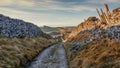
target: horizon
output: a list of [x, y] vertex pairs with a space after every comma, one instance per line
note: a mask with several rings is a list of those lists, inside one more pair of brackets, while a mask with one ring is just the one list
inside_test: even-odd
[[91, 16], [94, 16], [98, 18], [96, 11], [96, 8], [102, 8], [104, 3], [107, 3], [110, 10], [112, 13], [112, 10], [118, 8], [120, 3], [119, 0], [101, 0], [99, 3], [99, 0], [83, 0], [85, 1], [79, 0], [33, 0], [35, 1], [31, 0], [19, 0], [15, 2], [14, 1], [16, 0], [5, 0], [0, 2], [0, 14], [2, 14], [6, 16], [8, 16], [12, 18], [14, 18], [21, 19], [25, 21], [30, 22], [38, 26], [45, 26], [43, 25], [54, 27], [58, 27], [71, 26], [75, 26], [79, 24], [85, 20], [83, 19], [86, 19]]

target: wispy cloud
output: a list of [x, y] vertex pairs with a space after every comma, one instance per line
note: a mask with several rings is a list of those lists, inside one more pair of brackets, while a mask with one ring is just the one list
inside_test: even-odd
[[74, 4], [73, 6], [73, 3], [65, 3], [67, 4], [58, 1], [52, 0], [33, 0], [35, 1], [31, 0], [17, 0], [19, 1], [11, 0], [4, 0], [0, 2], [0, 6], [13, 6], [14, 4], [14, 7], [18, 7], [19, 9], [19, 7], [28, 8], [26, 9], [30, 8], [31, 10], [31, 8], [35, 10], [49, 10], [64, 11], [69, 11], [67, 12], [76, 11], [85, 11], [83, 10], [93, 11], [93, 8], [88, 6], [83, 5], [85, 6], [81, 5], [76, 5]]
[[120, 0], [86, 0], [86, 2], [91, 3], [103, 4], [104, 3], [119, 3], [120, 1]]
[[4, 6], [13, 4], [13, 0], [1, 0], [0, 2], [0, 6]]
[[93, 8], [89, 6], [77, 4], [77, 6], [75, 2], [66, 3], [57, 1], [58, 0], [51, 0], [49, 1], [48, 0], [44, 1], [38, 2], [38, 5], [35, 7], [40, 6], [38, 7], [42, 9], [39, 10], [51, 10], [64, 11], [69, 11], [67, 12], [76, 11], [85, 11], [83, 10], [93, 11]]
[[35, 2], [31, 0], [32, 1], [26, 0], [1, 0], [0, 2], [0, 6], [8, 6], [12, 5], [17, 6], [28, 6], [29, 7], [34, 6]]
[[18, 0], [16, 3], [16, 5], [22, 6], [26, 6], [31, 7], [35, 5], [35, 2], [34, 1], [24, 0]]
[[86, 10], [90, 11], [94, 11], [95, 5], [98, 6], [104, 3], [119, 3], [119, 0], [100, 0], [102, 1], [96, 0], [84, 0], [86, 1], [77, 0], [73, 1], [75, 0], [16, 0], [18, 1], [14, 0], [3, 0], [0, 2], [0, 6], [11, 6], [19, 8], [19, 7], [22, 8], [20, 7], [29, 9], [33, 10], [31, 9], [36, 10], [49, 10], [64, 11], [71, 11], [69, 12], [74, 11], [82, 11]]
[[[32, 22], [38, 25], [42, 24], [46, 24], [53, 25], [51, 24], [57, 25], [61, 25], [63, 24], [68, 25], [66, 24], [71, 25], [76, 25], [74, 24], [73, 23], [73, 22], [78, 24], [79, 23], [84, 19], [89, 16], [94, 15], [96, 15], [95, 8], [101, 8], [103, 5], [103, 3], [113, 4], [110, 6], [114, 6], [111, 8], [115, 8], [119, 7], [120, 2], [118, 1], [120, 0], [1, 0], [0, 3], [0, 13], [3, 14], [16, 18], [24, 19], [24, 20]], [[60, 23], [62, 24], [57, 24]]]
[[23, 11], [18, 10], [7, 8], [0, 8], [0, 13], [5, 14], [3, 15], [9, 16], [13, 18], [17, 18], [22, 19], [26, 21], [28, 21], [40, 26], [44, 25], [55, 26], [62, 26], [64, 21], [64, 25], [68, 25], [69, 26], [74, 24], [71, 22], [75, 21], [73, 22], [78, 22], [81, 20], [77, 20], [77, 18], [80, 18], [78, 17], [75, 19], [74, 19], [71, 17], [66, 17], [65, 15], [59, 14], [54, 14], [46, 13], [48, 14], [44, 13], [38, 13], [40, 14], [34, 13]]

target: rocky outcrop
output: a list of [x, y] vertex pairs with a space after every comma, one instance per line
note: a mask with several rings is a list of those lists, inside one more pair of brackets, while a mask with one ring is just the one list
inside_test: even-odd
[[83, 46], [88, 44], [92, 42], [93, 41], [98, 40], [104, 37], [108, 37], [109, 33], [107, 33], [107, 31], [103, 29], [97, 28], [97, 27], [90, 30], [81, 32], [79, 33], [81, 34], [93, 34], [93, 36], [89, 38], [87, 38], [81, 41], [75, 42], [75, 40], [72, 46], [71, 45], [71, 50], [76, 50], [74, 51], [78, 50], [82, 50], [81, 49]]
[[107, 29], [106, 28], [106, 32], [107, 34], [109, 39], [113, 40], [117, 40], [115, 41], [120, 42], [120, 25], [118, 26], [113, 26]]
[[104, 37], [106, 37], [110, 39], [110, 40], [114, 40], [118, 42], [120, 42], [120, 25], [116, 26], [109, 27], [106, 29], [95, 28], [91, 30], [83, 31], [79, 33], [82, 34], [93, 34], [93, 36], [89, 38], [84, 39], [83, 41], [75, 42], [74, 41], [72, 48], [71, 46], [71, 50], [81, 50], [82, 46], [83, 46], [92, 42], [93, 41], [98, 40]]
[[65, 40], [67, 40], [75, 36], [81, 32], [81, 31], [88, 30], [95, 28], [95, 27], [100, 25], [101, 24], [98, 18], [94, 17], [90, 17], [86, 20], [84, 21], [86, 22], [83, 22], [77, 26], [77, 27], [73, 29], [71, 33], [69, 34], [68, 39]]
[[[120, 8], [114, 9], [112, 13], [110, 12], [108, 7], [107, 4], [104, 4], [105, 13], [101, 8], [101, 14], [98, 10], [97, 8], [97, 12], [98, 14], [100, 19], [99, 19], [95, 17], [90, 17], [86, 20], [78, 25], [77, 27], [72, 30], [72, 31], [66, 39], [67, 42], [69, 40], [76, 36], [82, 32], [87, 33], [86, 31], [90, 31], [89, 32], [94, 34], [94, 32], [99, 32], [95, 29], [97, 28], [98, 29], [105, 29], [105, 30], [113, 26], [115, 26], [120, 25]], [[94, 30], [96, 31], [93, 31]]]
[[24, 20], [15, 19], [11, 19], [13, 18], [7, 17], [5, 16], [0, 14], [0, 35], [7, 37], [21, 37], [19, 38], [24, 37], [37, 37], [37, 36], [50, 38], [50, 36], [44, 34], [39, 27], [31, 23], [23, 21]]
[[109, 25], [111, 26], [120, 25], [120, 8], [116, 8], [118, 9], [114, 9], [111, 16], [110, 23]]
[[98, 9], [96, 9], [97, 12], [100, 19], [102, 23], [108, 24], [110, 22], [111, 14], [110, 12], [107, 4], [104, 4], [104, 7], [105, 11], [104, 13], [102, 9], [100, 9], [101, 13], [101, 15]]
[[[67, 41], [65, 47], [67, 52], [68, 60], [70, 67], [71, 68], [102, 68], [106, 67], [111, 68], [120, 68], [120, 64], [119, 60], [120, 52], [119, 54], [120, 48], [120, 8], [115, 9], [112, 13], [109, 10], [107, 5], [105, 3], [104, 7], [105, 9], [105, 13], [101, 8], [101, 14], [97, 9], [98, 14], [100, 18], [101, 19], [95, 20], [94, 20], [95, 18], [94, 17], [90, 18], [88, 18], [86, 22], [86, 19], [85, 22], [78, 25], [72, 32], [69, 36], [70, 36], [70, 39], [67, 39]], [[79, 38], [79, 40], [74, 39], [72, 38], [77, 38], [75, 37]], [[89, 23], [90, 25], [86, 25], [86, 23]], [[91, 25], [93, 22], [95, 25]], [[98, 21], [98, 23], [95, 22]], [[97, 23], [99, 25], [96, 25]], [[93, 20], [92, 22], [90, 21]]]
[[[74, 34], [73, 39], [75, 36], [74, 32], [75, 34], [76, 32], [76, 36], [83, 34], [82, 35], [88, 34], [92, 34], [92, 37], [84, 39], [85, 40], [75, 42], [74, 40], [71, 41], [74, 41], [73, 46], [72, 45], [71, 50], [80, 50], [82, 47], [83, 46], [88, 44], [95, 40], [98, 40], [104, 37], [106, 37], [112, 40], [114, 40], [118, 42], [120, 42], [120, 8], [118, 8], [112, 11], [114, 12], [111, 13], [107, 10], [109, 10], [106, 4], [104, 5], [106, 12], [107, 13], [102, 16], [100, 15], [100, 20], [101, 20], [99, 25], [91, 25], [93, 26], [89, 25], [88, 26], [84, 25], [86, 24], [88, 20], [89, 23], [92, 19], [93, 21], [92, 23], [96, 23], [96, 20], [94, 20], [96, 18], [91, 17], [93, 18], [88, 18], [86, 22], [85, 20], [85, 22], [80, 24], [79, 26], [82, 25], [86, 27], [84, 28], [83, 26], [80, 30], [78, 26], [72, 31], [73, 33], [71, 34]], [[104, 16], [108, 16], [104, 18], [106, 19], [105, 20], [101, 19], [101, 17], [103, 17]], [[99, 16], [99, 11], [98, 14]], [[93, 27], [95, 28], [92, 28]], [[76, 30], [77, 29], [79, 30]]]

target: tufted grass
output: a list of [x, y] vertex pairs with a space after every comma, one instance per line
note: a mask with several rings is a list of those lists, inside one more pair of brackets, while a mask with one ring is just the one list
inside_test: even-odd
[[70, 40], [77, 42], [75, 41], [79, 42], [77, 41], [82, 41], [93, 36], [92, 34], [79, 34], [77, 35]]
[[83, 50], [79, 51], [70, 51], [69, 49], [71, 45], [71, 43], [69, 42], [65, 44], [65, 48], [67, 52], [68, 61], [69, 61], [70, 68], [107, 68], [105, 67], [110, 68], [120, 68], [120, 43], [115, 41], [116, 40], [111, 40], [107, 38], [102, 38], [98, 41], [97, 39], [97, 41], [93, 41], [87, 45], [84, 46]]
[[38, 55], [38, 53], [42, 51], [44, 49], [50, 46], [55, 43], [56, 43], [56, 41], [49, 39], [50, 40], [43, 38], [20, 38], [22, 39], [18, 38], [0, 38], [0, 68], [22, 68], [22, 64], [23, 65], [29, 61], [31, 61], [34, 57]]

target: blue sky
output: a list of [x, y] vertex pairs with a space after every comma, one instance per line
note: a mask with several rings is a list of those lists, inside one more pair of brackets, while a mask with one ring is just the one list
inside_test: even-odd
[[3, 15], [9, 16], [13, 18], [15, 18], [22, 19], [26, 21], [31, 22], [39, 26], [47, 25], [50, 26], [75, 26], [77, 25], [86, 19], [90, 16], [97, 16], [96, 9], [97, 8], [103, 8], [103, 4], [106, 3], [107, 3], [111, 11], [112, 10], [116, 8], [120, 7], [120, 0], [1, 0], [0, 3], [0, 14], [5, 14]]

